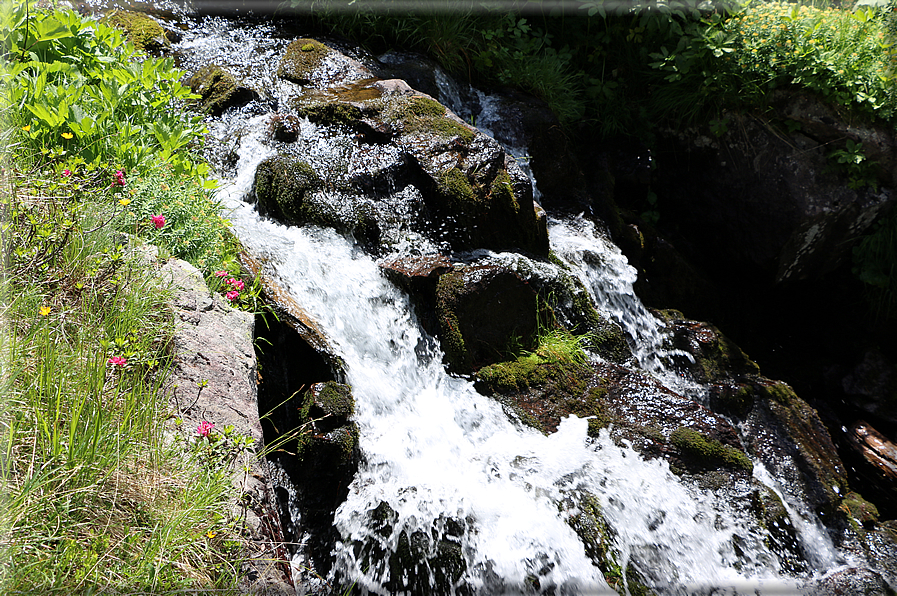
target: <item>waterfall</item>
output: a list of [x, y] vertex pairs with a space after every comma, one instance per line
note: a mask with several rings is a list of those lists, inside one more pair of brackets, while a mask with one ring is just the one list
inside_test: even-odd
[[[316, 226], [288, 227], [262, 217], [244, 199], [250, 191], [256, 166], [275, 151], [264, 138], [268, 108], [259, 103], [245, 113], [235, 113], [209, 123], [221, 146], [236, 155], [236, 164], [224, 169], [219, 197], [241, 241], [265, 264], [265, 270], [315, 319], [345, 363], [347, 379], [354, 392], [362, 461], [345, 500], [337, 509], [334, 522], [340, 537], [334, 547], [331, 580], [378, 594], [394, 593], [395, 582], [416, 581], [421, 594], [441, 583], [443, 593], [518, 594], [522, 592], [564, 594], [629, 594], [628, 569], [635, 570], [656, 594], [794, 593], [798, 586], [766, 545], [767, 534], [747, 513], [735, 510], [721, 495], [682, 482], [662, 459], [644, 460], [629, 444], [617, 444], [606, 429], [596, 438], [587, 437], [587, 421], [572, 416], [562, 421], [557, 432], [547, 436], [508, 416], [499, 403], [476, 392], [471, 381], [446, 373], [437, 340], [428, 336], [415, 317], [408, 296], [383, 277], [377, 262], [346, 236]], [[574, 219], [550, 221], [551, 247], [588, 289], [598, 308], [619, 323], [629, 338], [639, 366], [675, 390], [686, 393], [694, 388], [669, 367], [665, 331], [632, 291], [635, 273], [618, 249], [601, 236], [590, 221]], [[234, 35], [217, 21], [215, 35], [240, 48], [241, 59], [272, 52], [267, 29]], [[582, 529], [593, 499], [608, 527], [604, 537], [608, 561], [596, 561], [594, 545]], [[303, 121], [304, 146], [323, 152], [311, 159], [327, 160], [326, 138], [310, 138], [316, 126]], [[408, 566], [391, 564], [395, 558], [410, 551], [418, 558], [417, 579], [410, 578]], [[817, 558], [822, 573], [836, 563], [829, 542]], [[599, 562], [622, 570], [613, 587], [605, 580]], [[451, 557], [455, 576], [439, 579], [437, 567]], [[209, 42], [187, 36], [185, 47], [207, 47]]]
[[[685, 487], [661, 460], [645, 461], [629, 447], [615, 445], [606, 432], [597, 441], [586, 437], [586, 420], [571, 417], [563, 421], [558, 432], [547, 437], [508, 418], [498, 403], [477, 393], [469, 381], [446, 374], [434, 339], [426, 337], [414, 317], [407, 297], [384, 278], [375, 260], [357, 249], [350, 240], [326, 228], [284, 226], [260, 217], [241, 199], [251, 183], [251, 169], [268, 153], [258, 138], [248, 135], [241, 140], [238, 176], [219, 193], [242, 241], [267, 264], [267, 273], [276, 277], [318, 322], [344, 359], [357, 404], [356, 414], [364, 462], [334, 520], [343, 540], [337, 544], [335, 572], [375, 593], [384, 593], [390, 569], [384, 560], [369, 562], [357, 545], [375, 543], [385, 552], [393, 552], [402, 538], [420, 532], [430, 537], [429, 550], [441, 539], [458, 543], [464, 562], [464, 584], [485, 593], [516, 593], [536, 580], [543, 591], [553, 587], [559, 593], [613, 593], [569, 522], [577, 507], [562, 512], [558, 504], [593, 494], [615, 536], [613, 545], [619, 565], [636, 567], [662, 593], [690, 593], [703, 587], [728, 587], [739, 593], [779, 580], [774, 556], [763, 547], [763, 535], [712, 493]], [[372, 523], [372, 513], [385, 503], [396, 515], [386, 535]]]

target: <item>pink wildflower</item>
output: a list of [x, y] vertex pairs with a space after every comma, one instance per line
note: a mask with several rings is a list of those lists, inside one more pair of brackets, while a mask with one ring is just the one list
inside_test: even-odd
[[228, 291], [225, 295], [227, 299], [232, 301], [238, 298], [239, 296], [239, 292], [235, 291], [231, 290], [233, 291]]
[[165, 225], [166, 221], [164, 215], [152, 215], [150, 219], [157, 229], [161, 229]]
[[71, 170], [69, 169], [64, 169], [61, 175], [64, 177], [70, 177], [72, 174]]
[[201, 436], [208, 437], [210, 433], [214, 427], [214, 424], [204, 420], [198, 425], [197, 429], [197, 433]]
[[228, 274], [228, 272], [226, 271], [217, 271], [213, 274], [217, 277], [226, 277]]
[[114, 175], [114, 179], [110, 187], [121, 186], [125, 186], [124, 174], [122, 170], [117, 170]]
[[244, 288], [244, 283], [242, 280], [234, 279], [236, 278], [232, 278], [227, 281], [227, 284], [238, 290], [243, 290]]
[[123, 367], [128, 362], [125, 358], [117, 356], [113, 356], [108, 359], [107, 363], [110, 364], [119, 366]]

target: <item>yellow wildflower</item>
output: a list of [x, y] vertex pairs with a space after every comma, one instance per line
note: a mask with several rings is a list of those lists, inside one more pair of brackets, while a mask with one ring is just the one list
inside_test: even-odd
[[28, 132], [31, 130], [31, 126], [29, 125], [25, 125], [27, 126], [23, 126], [22, 129], [23, 131]]
[[72, 139], [74, 135], [73, 134], [68, 132], [64, 132], [61, 136], [65, 139], [67, 140]]
[[39, 314], [42, 316], [48, 316], [51, 311], [51, 307], [47, 306], [41, 306], [39, 310]]
[[123, 198], [118, 201], [119, 204], [123, 206], [128, 206], [126, 205], [130, 204], [131, 200], [127, 198]]

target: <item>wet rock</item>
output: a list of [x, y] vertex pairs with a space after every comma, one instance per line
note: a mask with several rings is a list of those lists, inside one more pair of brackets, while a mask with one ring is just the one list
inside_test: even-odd
[[[284, 379], [279, 395], [285, 399], [314, 382], [345, 379], [345, 363], [330, 344], [317, 322], [302, 308], [282, 286], [265, 272], [263, 263], [253, 255], [244, 251], [240, 256], [241, 263], [259, 283], [261, 290], [261, 298], [272, 312], [268, 315], [260, 314], [257, 318], [256, 330], [259, 336], [264, 338], [260, 345], [269, 345], [275, 353], [286, 353], [297, 359], [283, 370], [290, 376]], [[260, 347], [260, 352], [267, 353], [265, 347]]]
[[263, 160], [256, 169], [253, 190], [259, 214], [267, 215], [288, 224], [298, 225], [314, 219], [316, 214], [308, 208], [307, 197], [323, 185], [321, 178], [307, 162], [282, 155], [279, 155]]
[[358, 540], [359, 533], [353, 535], [353, 550], [367, 574], [374, 577], [380, 585], [391, 593], [422, 595], [450, 595], [471, 596], [475, 591], [463, 582], [463, 577], [467, 564], [461, 546], [461, 539], [469, 530], [467, 520], [439, 517], [428, 530], [405, 528], [398, 525], [398, 515], [395, 509], [385, 502], [380, 502], [378, 506], [365, 515], [366, 540]]
[[777, 477], [783, 479], [783, 490], [793, 493], [796, 500], [805, 500], [820, 516], [824, 523], [833, 519], [842, 498], [849, 491], [845, 468], [835, 449], [830, 436], [815, 410], [797, 396], [787, 384], [757, 377], [746, 381], [745, 387], [749, 387], [753, 397], [751, 408], [741, 424], [742, 435], [747, 451], [757, 458]]
[[270, 416], [271, 426], [265, 433], [275, 435], [274, 443], [283, 447], [269, 457], [281, 473], [277, 483], [277, 493], [286, 539], [297, 546], [302, 542], [301, 550], [316, 572], [326, 575], [332, 563], [331, 551], [338, 536], [333, 524], [336, 508], [344, 501], [360, 460], [358, 426], [350, 420], [354, 413], [354, 399], [349, 386], [331, 381], [312, 384], [302, 395], [296, 394], [276, 408]]
[[502, 360], [517, 346], [527, 349], [533, 346], [539, 323], [539, 305], [535, 291], [516, 274], [502, 267], [488, 266], [468, 266], [440, 276], [436, 290], [436, 314], [445, 355], [450, 371], [468, 373], [486, 364]]
[[335, 84], [372, 78], [372, 73], [359, 62], [332, 49], [317, 40], [304, 38], [295, 40], [288, 45], [279, 63], [277, 73], [282, 78], [295, 83], [320, 88], [330, 87]]
[[253, 90], [239, 84], [235, 76], [223, 67], [216, 65], [206, 65], [190, 76], [185, 82], [193, 92], [201, 96], [197, 103], [198, 109], [212, 116], [220, 116], [227, 108], [242, 106], [257, 98], [258, 94]]
[[685, 353], [690, 357], [680, 356], [674, 357], [675, 366], [680, 370], [687, 371], [694, 381], [704, 384], [730, 380], [741, 375], [759, 374], [760, 369], [737, 345], [726, 337], [714, 326], [705, 322], [687, 320], [680, 311], [666, 310], [653, 312], [666, 323], [671, 334], [670, 347]]
[[858, 236], [867, 230], [894, 198], [888, 189], [850, 188], [847, 178], [833, 171], [828, 154], [832, 149], [823, 138], [813, 138], [809, 131], [789, 133], [758, 117], [729, 114], [736, 122], [720, 137], [701, 131], [670, 131], [661, 145], [665, 147], [658, 155], [653, 187], [659, 196], [665, 219], [674, 222], [695, 247], [692, 257], [711, 269], [736, 269], [757, 272], [765, 281], [814, 280], [836, 269], [850, 257], [850, 249]]
[[723, 468], [739, 473], [749, 472], [753, 466], [746, 456], [736, 431], [725, 419], [699, 404], [675, 393], [645, 375], [617, 365], [603, 363], [596, 366], [596, 373], [601, 378], [600, 386], [606, 389], [600, 400], [602, 416], [591, 428], [612, 425], [612, 435], [632, 441], [633, 447], [647, 457], [665, 456], [674, 468], [696, 471]]
[[267, 462], [255, 453], [266, 445], [259, 416], [259, 402], [254, 379], [257, 370], [253, 344], [254, 315], [235, 310], [209, 291], [200, 272], [186, 262], [171, 259], [162, 266], [160, 273], [165, 286], [172, 291], [171, 306], [177, 321], [173, 344], [174, 361], [167, 383], [172, 408], [183, 421], [182, 427], [192, 432], [202, 420], [212, 422], [219, 430], [231, 424], [236, 434], [253, 438], [255, 448], [238, 456], [236, 467], [246, 466], [250, 473], [239, 474], [236, 480], [241, 498], [232, 504], [234, 519], [245, 519], [248, 553], [240, 588], [253, 593], [286, 594], [294, 592], [288, 566], [273, 562], [285, 560], [284, 538], [275, 502], [274, 489]]
[[273, 139], [279, 141], [289, 143], [296, 141], [300, 132], [300, 126], [299, 119], [295, 116], [291, 114], [273, 114], [268, 122], [268, 131]]
[[[413, 183], [419, 188], [426, 209], [430, 232], [456, 249], [487, 248], [496, 250], [516, 249], [544, 255], [548, 250], [546, 214], [534, 200], [531, 183], [512, 157], [508, 156], [497, 142], [474, 129], [432, 98], [416, 92], [403, 81], [367, 80], [300, 96], [292, 107], [300, 114], [319, 124], [348, 127], [356, 131], [361, 144], [388, 144], [399, 149], [406, 158], [395, 163], [400, 174], [390, 174], [392, 187]], [[349, 183], [356, 190], [371, 194], [371, 189], [390, 185], [377, 184], [378, 172], [364, 173], [353, 167], [358, 174]]]
[[577, 491], [570, 491], [558, 506], [561, 512], [566, 515], [567, 524], [573, 529], [583, 542], [586, 554], [601, 571], [608, 585], [618, 593], [628, 593], [634, 596], [645, 596], [651, 592], [644, 584], [644, 580], [632, 565], [621, 566], [618, 555], [615, 551], [615, 535], [604, 519], [599, 501], [594, 495]]
[[820, 579], [810, 582], [804, 586], [805, 593], [817, 596], [866, 595], [873, 596], [891, 596], [895, 593], [880, 574], [870, 569], [855, 567], [839, 568]]

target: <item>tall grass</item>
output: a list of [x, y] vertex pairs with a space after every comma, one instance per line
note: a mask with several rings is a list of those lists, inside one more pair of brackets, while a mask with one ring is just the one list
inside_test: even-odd
[[[0, 390], [3, 396], [0, 414], [0, 591], [67, 594], [109, 590], [162, 592], [234, 587], [238, 576], [242, 542], [239, 525], [228, 513], [234, 494], [231, 469], [216, 459], [193, 457], [190, 435], [173, 426], [163, 386], [171, 364], [172, 314], [167, 306], [168, 290], [134, 247], [161, 230], [142, 219], [171, 203], [169, 239], [190, 244], [185, 256], [211, 268], [233, 267], [236, 247], [197, 175], [204, 171], [187, 150], [201, 140], [195, 120], [172, 111], [185, 97], [170, 63], [140, 57], [115, 31], [69, 11], [36, 10], [33, 6], [4, 4], [0, 14], [2, 48], [3, 136], [0, 200]], [[78, 84], [81, 106], [47, 103], [60, 86]], [[190, 227], [209, 232], [196, 238], [185, 236]]]

